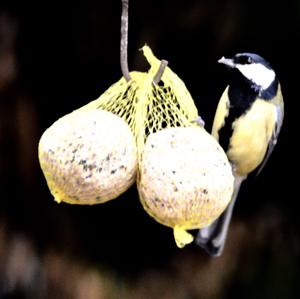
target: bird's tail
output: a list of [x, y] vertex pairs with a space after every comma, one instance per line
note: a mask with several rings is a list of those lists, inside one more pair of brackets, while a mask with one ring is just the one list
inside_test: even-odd
[[216, 219], [213, 223], [206, 227], [199, 229], [197, 237], [195, 242], [199, 246], [203, 248], [212, 256], [219, 256], [222, 254], [226, 240], [227, 235], [230, 222], [235, 202], [237, 198], [241, 184], [245, 178], [244, 176], [235, 176], [234, 187], [232, 198], [229, 204], [226, 209], [221, 215], [220, 217]]

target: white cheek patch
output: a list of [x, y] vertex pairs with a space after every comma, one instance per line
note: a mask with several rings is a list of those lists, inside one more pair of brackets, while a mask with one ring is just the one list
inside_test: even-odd
[[258, 63], [252, 63], [254, 64], [243, 65], [237, 64], [236, 67], [246, 78], [250, 80], [257, 85], [262, 87], [262, 89], [267, 89], [271, 84], [275, 78], [275, 73], [273, 70], [269, 69], [263, 65]]

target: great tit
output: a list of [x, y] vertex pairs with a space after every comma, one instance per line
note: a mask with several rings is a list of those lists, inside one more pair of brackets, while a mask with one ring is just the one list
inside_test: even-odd
[[232, 170], [235, 178], [233, 196], [228, 206], [221, 216], [209, 226], [199, 230], [196, 240], [196, 243], [207, 251], [211, 256], [220, 256], [223, 250], [234, 205], [242, 182], [246, 179], [247, 175], [255, 170], [259, 173], [265, 165], [275, 146], [282, 125], [284, 114], [284, 104], [279, 81], [274, 71], [268, 62], [259, 55], [251, 53], [239, 53], [229, 59], [222, 57], [218, 62], [225, 65], [230, 68], [232, 77], [219, 102], [214, 119], [212, 130], [212, 134], [219, 142], [225, 151], [232, 166]]

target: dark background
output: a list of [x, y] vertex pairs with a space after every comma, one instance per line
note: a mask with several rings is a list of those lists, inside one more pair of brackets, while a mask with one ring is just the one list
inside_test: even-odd
[[183, 249], [176, 248], [171, 229], [157, 223], [145, 213], [138, 200], [136, 188], [132, 188], [118, 199], [99, 206], [76, 206], [54, 203], [38, 164], [37, 145], [44, 130], [60, 117], [96, 98], [121, 77], [119, 62], [119, 46], [121, 1], [27, 1], [20, 3], [13, 1], [0, 1], [0, 185], [1, 189], [0, 210], [0, 298], [126, 298], [171, 298], [175, 299], [218, 298], [300, 298], [300, 246], [298, 190], [298, 140], [299, 78], [300, 0], [281, 1], [195, 0], [178, 1], [162, 0], [144, 1], [130, 0], [129, 37], [129, 70], [147, 70], [147, 65], [139, 49], [147, 42], [158, 58], [169, 60], [169, 65], [185, 82], [209, 131], [217, 103], [227, 83], [228, 73], [216, 62], [220, 57], [246, 51], [259, 53], [270, 62], [280, 78], [285, 102], [285, 118], [278, 144], [269, 162], [258, 178], [252, 177], [244, 185], [238, 200], [224, 253], [220, 258], [213, 259], [193, 244]]

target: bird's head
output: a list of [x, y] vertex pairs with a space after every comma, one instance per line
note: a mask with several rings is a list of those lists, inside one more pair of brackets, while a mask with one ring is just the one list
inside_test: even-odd
[[274, 71], [270, 65], [265, 59], [258, 55], [253, 53], [239, 53], [230, 58], [222, 57], [218, 62], [223, 64], [233, 69], [237, 69], [242, 76], [249, 80], [253, 84], [255, 88], [258, 88], [260, 92], [268, 89], [274, 81], [276, 77], [276, 75]]

